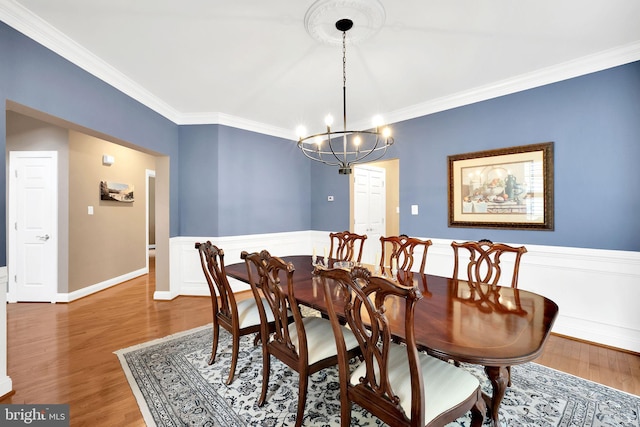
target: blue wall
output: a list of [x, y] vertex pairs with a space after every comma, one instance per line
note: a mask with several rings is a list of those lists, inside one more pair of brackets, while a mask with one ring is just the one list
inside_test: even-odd
[[[545, 245], [628, 250], [640, 251], [640, 197], [634, 194], [640, 183], [638, 164], [640, 160], [640, 62], [604, 71], [404, 122], [394, 125], [397, 147], [400, 152], [400, 172], [401, 232], [411, 235], [439, 238], [472, 239], [488, 238], [492, 240]], [[543, 142], [554, 141], [555, 231], [473, 229], [447, 228], [447, 155]], [[420, 205], [420, 216], [410, 216], [408, 207], [413, 204]]]
[[[311, 164], [311, 229], [315, 230], [332, 231], [338, 231], [349, 230], [350, 203], [349, 184], [349, 176], [343, 175], [339, 175], [337, 167], [328, 167], [318, 162], [308, 160]], [[334, 196], [334, 202], [328, 202], [326, 198], [330, 195]]]
[[[640, 158], [640, 61], [601, 72], [400, 123], [393, 124], [396, 143], [390, 156], [400, 158], [401, 232], [417, 236], [452, 239], [489, 239], [520, 243], [640, 251], [640, 199], [634, 194], [640, 183], [640, 175], [635, 166]], [[291, 141], [219, 125], [178, 126], [0, 22], [0, 102], [10, 100], [114, 138], [171, 157], [171, 236], [217, 236], [304, 230], [340, 230], [349, 229], [349, 187], [347, 177], [339, 175], [336, 169], [323, 166], [304, 158]], [[447, 228], [447, 155], [542, 142], [555, 141], [555, 231], [533, 231]], [[0, 198], [0, 263], [6, 263], [5, 198]], [[0, 146], [6, 147], [5, 114], [0, 114]], [[6, 186], [5, 162], [0, 162], [0, 186]], [[420, 216], [409, 215], [411, 204], [420, 205]], [[334, 203], [326, 203], [328, 194], [336, 197]]]
[[181, 236], [225, 236], [306, 230], [310, 229], [310, 164], [298, 151], [294, 142], [225, 126], [206, 125], [202, 126], [182, 126], [180, 133], [180, 188]]
[[180, 190], [179, 204], [180, 208], [180, 229], [182, 234], [193, 236], [218, 236], [218, 201], [219, 195], [218, 140], [218, 125], [193, 125], [189, 126], [181, 126], [179, 131], [180, 149], [179, 169], [181, 173], [179, 186]]
[[295, 144], [287, 140], [223, 126], [220, 128], [219, 165], [220, 183], [219, 192], [219, 235], [235, 235], [306, 230], [310, 229], [310, 182], [309, 161], [301, 156]]

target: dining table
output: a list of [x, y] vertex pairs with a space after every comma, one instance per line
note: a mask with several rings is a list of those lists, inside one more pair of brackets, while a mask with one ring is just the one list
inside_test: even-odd
[[[558, 306], [552, 300], [532, 292], [515, 288], [473, 283], [463, 280], [407, 271], [399, 271], [364, 265], [374, 273], [384, 275], [405, 285], [417, 285], [423, 295], [415, 307], [414, 326], [416, 341], [419, 349], [444, 360], [473, 364], [482, 366], [492, 386], [492, 394], [484, 394], [487, 405], [488, 416], [495, 427], [499, 427], [499, 408], [511, 380], [511, 366], [533, 361], [540, 355], [558, 313]], [[322, 281], [313, 271], [317, 268], [333, 268], [334, 260], [306, 255], [282, 256], [284, 261], [293, 263], [294, 297], [298, 304], [312, 308], [324, 315], [328, 313]], [[404, 338], [404, 304], [397, 303], [386, 307], [386, 315], [395, 338], [401, 342]], [[245, 262], [225, 266], [225, 274], [249, 284], [249, 278]]]

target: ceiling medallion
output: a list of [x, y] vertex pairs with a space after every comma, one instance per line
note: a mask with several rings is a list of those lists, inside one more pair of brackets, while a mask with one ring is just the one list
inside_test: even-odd
[[311, 5], [306, 14], [304, 20], [305, 27], [309, 35], [322, 43], [338, 45], [342, 43], [342, 34], [336, 31], [335, 23], [341, 19], [348, 18], [355, 24], [349, 33], [349, 43], [354, 44], [371, 37], [377, 33], [385, 23], [386, 16], [384, 8], [379, 0], [319, 0]]

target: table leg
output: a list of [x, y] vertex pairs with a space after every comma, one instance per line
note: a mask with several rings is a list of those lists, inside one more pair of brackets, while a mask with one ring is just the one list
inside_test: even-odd
[[485, 399], [486, 400], [489, 414], [492, 420], [492, 425], [495, 427], [500, 427], [499, 416], [499, 408], [505, 393], [509, 379], [509, 374], [506, 367], [500, 367], [486, 366], [485, 371], [492, 385], [493, 393], [489, 399], [488, 395]]

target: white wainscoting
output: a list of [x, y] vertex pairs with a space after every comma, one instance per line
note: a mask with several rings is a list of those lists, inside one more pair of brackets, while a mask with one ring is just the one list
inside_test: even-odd
[[[179, 295], [209, 295], [209, 289], [203, 274], [198, 253], [195, 247], [195, 242], [204, 242], [208, 240], [224, 250], [224, 260], [225, 264], [241, 262], [240, 255], [242, 251], [252, 252], [267, 249], [271, 254], [281, 256], [300, 254], [311, 254], [313, 246], [322, 247], [327, 244], [328, 238], [326, 232], [302, 231], [304, 232], [293, 232], [253, 235], [217, 237], [178, 237], [172, 238], [170, 243], [171, 259], [171, 270], [170, 291], [162, 295], [153, 295], [157, 299], [169, 299]], [[249, 285], [231, 278], [229, 281], [234, 291], [249, 290]]]
[[[640, 252], [618, 251], [548, 246], [526, 245], [528, 253], [523, 256], [520, 268], [519, 288], [546, 296], [558, 304], [560, 311], [553, 328], [555, 333], [640, 353], [640, 263]], [[225, 250], [225, 264], [240, 262], [240, 253], [244, 250], [249, 252], [267, 249], [274, 255], [312, 254], [314, 246], [320, 256], [329, 245], [328, 232], [318, 231], [297, 232], [221, 237], [177, 237], [171, 239], [171, 291], [154, 296], [158, 299], [169, 299], [179, 295], [210, 295], [202, 271], [194, 243], [209, 240]], [[428, 250], [427, 273], [449, 277], [453, 268], [453, 252], [450, 245], [451, 240], [441, 239], [432, 239], [433, 244]], [[234, 291], [248, 290], [247, 284], [232, 280]], [[508, 269], [510, 262], [503, 262], [503, 266]], [[519, 242], [504, 242], [518, 246]], [[379, 245], [379, 241], [366, 243]]]

